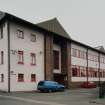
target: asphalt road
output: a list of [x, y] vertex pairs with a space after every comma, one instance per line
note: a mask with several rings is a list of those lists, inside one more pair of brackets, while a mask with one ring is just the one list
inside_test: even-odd
[[4, 98], [0, 97], [0, 105], [43, 105], [41, 104], [35, 103], [37, 104], [34, 103], [30, 103], [22, 101], [10, 99], [8, 98]]
[[48, 93], [41, 93], [33, 92], [25, 93], [21, 92], [15, 93], [4, 93], [0, 92], [0, 105], [105, 105], [105, 99], [99, 99], [98, 96], [98, 89], [79, 89], [77, 90], [67, 90], [64, 92]]

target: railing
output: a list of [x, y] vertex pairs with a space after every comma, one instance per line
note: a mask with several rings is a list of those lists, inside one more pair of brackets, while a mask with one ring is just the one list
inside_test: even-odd
[[99, 98], [104, 98], [105, 96], [105, 82], [104, 82], [100, 84], [99, 91]]

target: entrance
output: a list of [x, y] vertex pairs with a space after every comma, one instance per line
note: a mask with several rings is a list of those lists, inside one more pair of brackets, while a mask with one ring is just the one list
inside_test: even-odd
[[61, 74], [54, 74], [54, 81], [55, 81], [61, 84], [65, 85], [65, 76]]

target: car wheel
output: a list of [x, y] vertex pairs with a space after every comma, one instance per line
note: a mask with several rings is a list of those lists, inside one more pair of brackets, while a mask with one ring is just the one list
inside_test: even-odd
[[63, 92], [64, 90], [64, 88], [62, 88], [59, 90]]
[[40, 92], [44, 93], [44, 90], [40, 90]]
[[48, 91], [49, 93], [53, 92], [52, 89], [49, 89]]
[[55, 88], [54, 90], [53, 88], [52, 92], [56, 92]]
[[46, 89], [45, 88], [44, 92], [47, 93], [50, 91]]

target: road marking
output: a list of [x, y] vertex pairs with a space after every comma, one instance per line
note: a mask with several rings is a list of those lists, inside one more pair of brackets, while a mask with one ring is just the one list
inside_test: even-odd
[[11, 99], [16, 100], [27, 102], [31, 103], [35, 103], [48, 105], [67, 105], [65, 104], [61, 104], [53, 102], [48, 102], [35, 100], [23, 98], [19, 97], [11, 96], [0, 95], [0, 97]]

